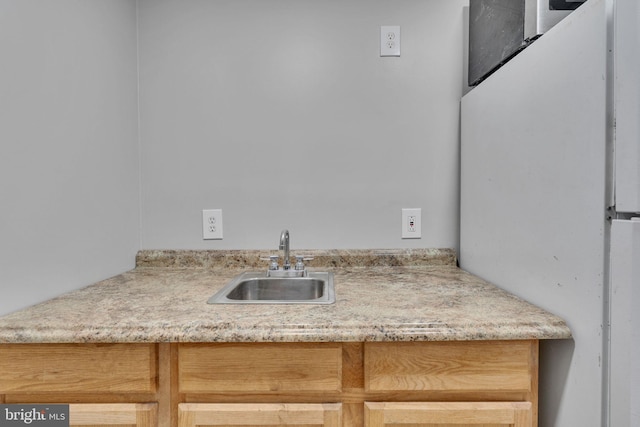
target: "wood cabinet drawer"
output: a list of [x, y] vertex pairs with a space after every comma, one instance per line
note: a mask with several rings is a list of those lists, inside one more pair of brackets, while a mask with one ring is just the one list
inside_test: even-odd
[[69, 405], [69, 426], [73, 427], [77, 426], [82, 427], [86, 426], [97, 427], [157, 427], [157, 403], [141, 403], [139, 404], [73, 404]]
[[384, 427], [388, 426], [399, 427], [404, 425], [412, 427], [418, 426], [425, 427], [443, 427], [447, 426], [456, 427], [466, 426], [489, 427], [532, 427], [532, 406], [530, 402], [409, 402], [399, 403], [365, 402], [365, 427]]
[[179, 391], [183, 393], [257, 392], [300, 392], [341, 391], [342, 353], [340, 344], [277, 343], [253, 343], [251, 344], [180, 344], [179, 349], [179, 381]]
[[155, 344], [0, 344], [0, 393], [62, 393], [66, 392], [103, 393], [155, 393], [157, 380], [157, 352]]
[[341, 403], [327, 404], [272, 404], [179, 404], [179, 427], [230, 426], [273, 426], [318, 427], [342, 427]]
[[419, 342], [397, 343], [365, 343], [365, 390], [370, 391], [415, 391], [419, 390], [438, 391], [494, 391], [531, 392], [537, 385], [532, 382], [537, 376], [537, 341], [477, 341], [473, 342]]

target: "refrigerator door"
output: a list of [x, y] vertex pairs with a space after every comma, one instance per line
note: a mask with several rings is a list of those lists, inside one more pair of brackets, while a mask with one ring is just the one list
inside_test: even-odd
[[610, 337], [611, 341], [610, 366], [610, 426], [623, 427], [640, 425], [640, 362], [638, 358], [640, 349], [640, 217], [633, 220], [614, 220], [612, 225], [611, 242], [611, 271], [610, 276], [611, 328]]
[[615, 78], [614, 82], [616, 127], [615, 134], [615, 203], [617, 212], [640, 212], [640, 122], [638, 118], [640, 114], [640, 72], [640, 3], [636, 0], [617, 0], [615, 12]]

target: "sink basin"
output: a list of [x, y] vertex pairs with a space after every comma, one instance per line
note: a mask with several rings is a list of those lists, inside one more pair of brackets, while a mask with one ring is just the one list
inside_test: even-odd
[[247, 272], [237, 276], [209, 299], [208, 304], [331, 304], [335, 302], [335, 294], [333, 280], [333, 273], [327, 272], [309, 272], [303, 277], [269, 277], [266, 272]]

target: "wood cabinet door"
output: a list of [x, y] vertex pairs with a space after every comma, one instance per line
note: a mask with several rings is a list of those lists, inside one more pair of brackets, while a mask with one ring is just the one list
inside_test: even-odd
[[538, 345], [537, 341], [472, 341], [466, 342], [456, 341], [434, 342], [374, 342], [365, 344], [365, 390], [375, 392], [414, 391], [420, 390], [439, 392], [494, 392], [533, 393], [537, 391], [537, 361]]
[[311, 426], [342, 427], [342, 417], [341, 404], [337, 403], [331, 404], [237, 404], [218, 404], [184, 403], [179, 405], [179, 427], [237, 426], [282, 426], [286, 425], [299, 426]]
[[339, 392], [341, 388], [342, 362], [342, 345], [333, 343], [325, 343], [321, 345], [309, 343], [183, 343], [178, 346], [178, 384], [180, 393], [264, 393], [283, 392], [302, 393], [325, 392]]
[[153, 403], [146, 403], [144, 404], [69, 404], [69, 410], [70, 426], [77, 427], [152, 427], [157, 427], [157, 404]]
[[407, 402], [403, 403], [365, 402], [365, 427], [386, 427], [390, 426], [417, 427], [532, 427], [532, 405], [528, 402]]
[[62, 393], [156, 393], [158, 372], [157, 361], [157, 344], [132, 344], [128, 343], [112, 344], [0, 344], [0, 394], [41, 393], [57, 394]]

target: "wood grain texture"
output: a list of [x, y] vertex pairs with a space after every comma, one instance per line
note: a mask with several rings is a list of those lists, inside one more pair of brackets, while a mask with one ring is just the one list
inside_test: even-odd
[[362, 388], [364, 387], [364, 343], [342, 343], [343, 365], [343, 381], [342, 383], [343, 389]]
[[158, 403], [158, 427], [171, 427], [177, 425], [177, 414], [174, 408], [177, 408], [177, 384], [175, 372], [177, 372], [177, 345], [168, 343], [160, 343], [158, 346], [159, 373], [158, 390], [156, 395], [156, 399]]
[[532, 408], [531, 402], [406, 402], [402, 403], [390, 402], [365, 402], [365, 427], [407, 426], [438, 427], [444, 426], [467, 427], [532, 427], [532, 422], [531, 414]]
[[0, 393], [76, 392], [97, 393], [148, 393], [155, 392], [157, 385], [157, 344], [5, 344], [0, 347]]
[[[0, 346], [0, 403], [71, 403], [83, 417], [73, 427], [136, 427], [141, 426], [166, 427], [239, 425], [238, 409], [248, 409], [254, 418], [244, 420], [244, 427], [271, 425], [276, 418], [288, 426], [312, 426], [361, 427], [371, 425], [389, 427], [478, 427], [537, 426], [538, 384], [538, 340], [516, 341], [337, 343], [241, 343], [77, 344], [7, 344]], [[155, 402], [153, 412], [136, 410], [141, 402]], [[220, 415], [228, 421], [210, 421], [212, 408]], [[107, 414], [109, 405], [126, 409]], [[331, 404], [339, 404], [340, 411], [328, 410]], [[470, 421], [464, 419], [472, 414], [479, 416]], [[98, 413], [112, 417], [99, 420]], [[524, 403], [528, 410], [513, 404]]]
[[157, 423], [157, 404], [151, 403], [143, 404], [72, 404], [69, 406], [70, 426], [75, 427], [156, 427]]
[[186, 404], [179, 404], [179, 427], [231, 426], [312, 426], [341, 427], [342, 423], [341, 410], [341, 404], [336, 403], [332, 404]]
[[474, 341], [470, 342], [365, 343], [365, 391], [431, 390], [446, 391], [507, 391], [530, 392], [532, 386], [531, 341]]
[[180, 344], [179, 349], [179, 389], [181, 393], [250, 392], [282, 392], [291, 391], [295, 392], [340, 391], [342, 382], [342, 350], [340, 344], [276, 343], [254, 343], [250, 344]]

